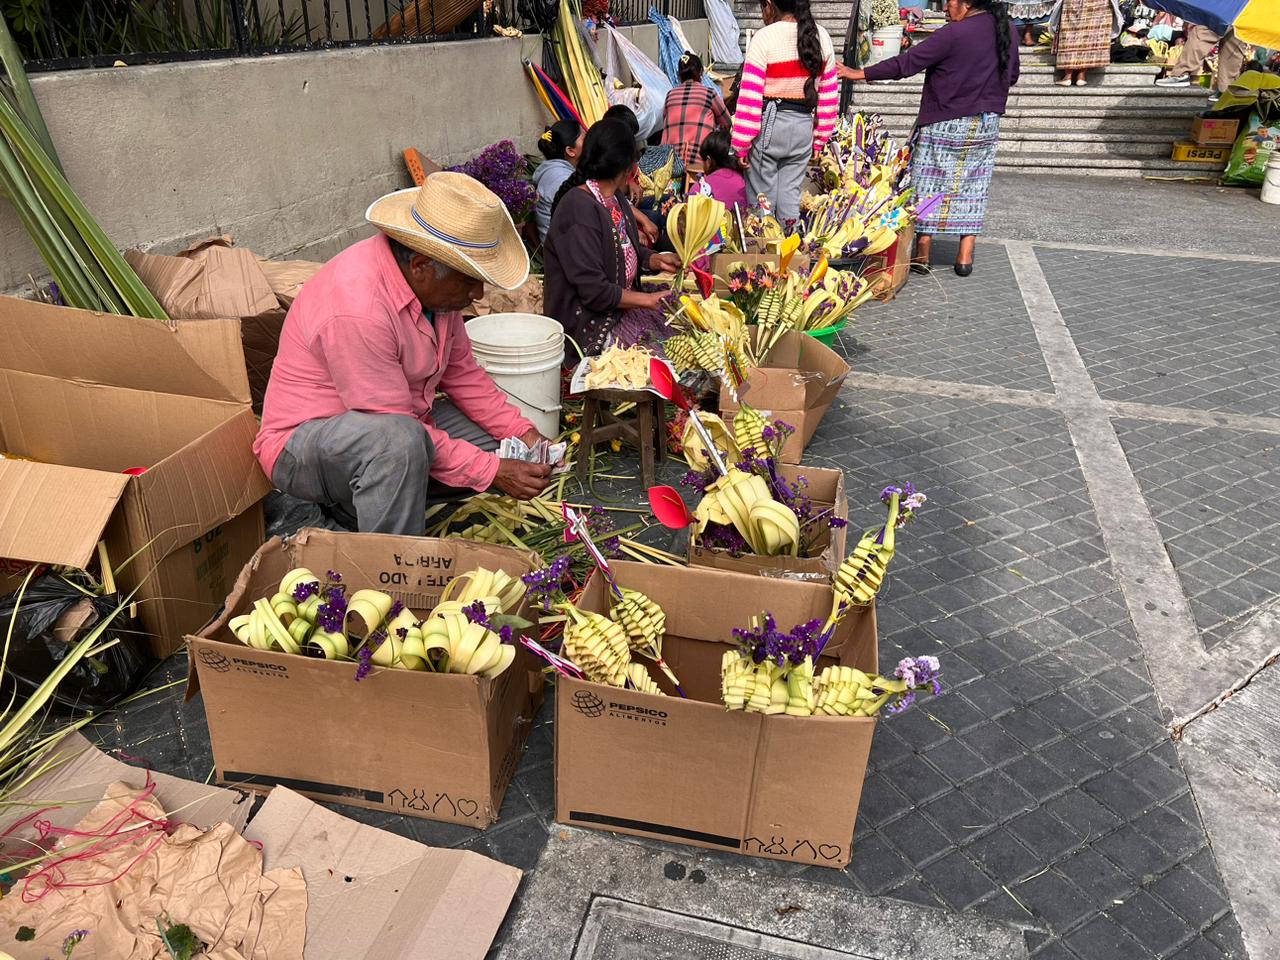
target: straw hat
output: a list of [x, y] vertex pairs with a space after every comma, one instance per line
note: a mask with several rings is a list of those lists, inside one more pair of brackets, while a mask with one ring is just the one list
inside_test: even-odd
[[506, 207], [496, 195], [477, 180], [458, 172], [436, 172], [426, 177], [421, 187], [397, 191], [374, 201], [365, 212], [367, 221], [407, 247], [463, 273], [504, 289], [513, 289], [524, 283], [529, 273], [528, 255]]

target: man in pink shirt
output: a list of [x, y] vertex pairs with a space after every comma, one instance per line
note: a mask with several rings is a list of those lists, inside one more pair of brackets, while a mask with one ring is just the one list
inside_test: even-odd
[[381, 232], [342, 251], [305, 284], [286, 317], [265, 398], [262, 424], [253, 449], [265, 472], [283, 492], [318, 504], [364, 531], [416, 535], [424, 533], [429, 477], [436, 495], [440, 486], [478, 492], [493, 487], [524, 500], [538, 495], [550, 480], [550, 466], [498, 458], [493, 452], [502, 438], [517, 435], [532, 445], [541, 435], [478, 366], [459, 311], [482, 296], [484, 282], [511, 290], [528, 277], [528, 255], [502, 202], [478, 181], [459, 173], [439, 172], [428, 177], [422, 187], [390, 194], [371, 205], [365, 216]]

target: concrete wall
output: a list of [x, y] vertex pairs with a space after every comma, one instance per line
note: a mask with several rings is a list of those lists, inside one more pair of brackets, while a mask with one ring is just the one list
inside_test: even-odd
[[[444, 164], [463, 161], [491, 143], [508, 137], [530, 154], [547, 120], [521, 66], [524, 57], [540, 63], [541, 39], [531, 36], [520, 40], [492, 39], [301, 53], [267, 57], [33, 75], [33, 86], [71, 182], [116, 245], [170, 252], [209, 234], [228, 233], [263, 256], [327, 257], [364, 234], [363, 211], [376, 196], [411, 184], [400, 151], [414, 145]], [[0, 203], [0, 290], [15, 290], [46, 270], [10, 207]], [[650, 25], [623, 29], [650, 57], [657, 58], [656, 28]], [[690, 43], [701, 50], [707, 43], [706, 21], [684, 23]]]

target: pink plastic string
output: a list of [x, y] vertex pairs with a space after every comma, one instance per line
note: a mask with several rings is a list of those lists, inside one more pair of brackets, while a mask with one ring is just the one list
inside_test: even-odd
[[[18, 839], [43, 851], [51, 850], [58, 842], [73, 843], [79, 848], [77, 852], [51, 860], [22, 879], [21, 895], [24, 902], [32, 903], [40, 900], [54, 890], [85, 888], [108, 885], [120, 879], [158, 848], [174, 823], [167, 819], [157, 819], [142, 813], [142, 803], [153, 798], [156, 787], [151, 772], [147, 770], [145, 787], [125, 807], [96, 829], [88, 831], [57, 827], [44, 817], [62, 807], [58, 806], [45, 807], [23, 818], [0, 834], [0, 844], [10, 839], [15, 831], [29, 824], [35, 828], [37, 840]], [[145, 840], [144, 849], [116, 874], [107, 879], [90, 883], [67, 881], [65, 869], [68, 864], [95, 860], [119, 848], [137, 843], [140, 836]], [[8, 857], [8, 862], [20, 862], [18, 857]]]

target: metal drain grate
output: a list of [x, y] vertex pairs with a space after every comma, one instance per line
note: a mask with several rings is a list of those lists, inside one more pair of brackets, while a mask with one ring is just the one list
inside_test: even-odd
[[854, 954], [792, 941], [721, 923], [598, 896], [589, 910], [573, 960], [875, 960], [863, 954]]

